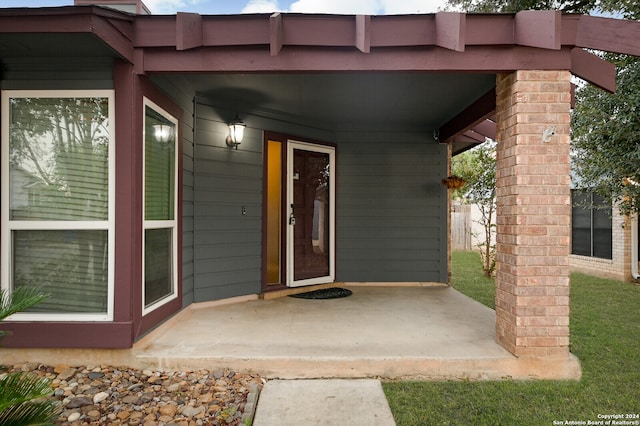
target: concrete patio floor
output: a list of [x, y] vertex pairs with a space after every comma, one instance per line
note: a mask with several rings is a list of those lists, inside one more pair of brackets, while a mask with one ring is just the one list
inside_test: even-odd
[[352, 297], [327, 300], [311, 300], [286, 297], [270, 300], [259, 299], [224, 305], [195, 304], [139, 342], [134, 348], [138, 361], [146, 366], [165, 369], [226, 367], [242, 371], [255, 371], [268, 378], [360, 378], [364, 377], [434, 379], [564, 378], [575, 379], [580, 378], [580, 367], [576, 358], [547, 360], [517, 359], [495, 342], [495, 312], [449, 287], [354, 287]]
[[0, 349], [0, 362], [11, 363], [30, 361], [72, 365], [95, 364], [128, 365], [132, 367], [170, 370], [203, 368], [210, 369], [223, 368], [255, 372], [267, 378], [297, 379], [308, 378], [459, 379], [579, 379], [581, 374], [579, 362], [574, 356], [550, 359], [518, 359], [495, 342], [495, 312], [485, 306], [449, 287], [419, 287], [349, 286], [354, 295], [341, 299], [311, 300], [287, 297], [265, 300], [253, 296], [224, 301], [193, 304], [138, 341], [131, 350]]

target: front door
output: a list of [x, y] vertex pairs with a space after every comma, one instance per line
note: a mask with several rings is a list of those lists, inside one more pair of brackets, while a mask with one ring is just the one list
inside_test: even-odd
[[335, 148], [289, 140], [287, 144], [287, 188], [286, 211], [288, 216], [287, 223], [287, 285], [292, 287], [331, 282], [335, 280], [334, 254], [335, 246], [335, 193], [334, 189], [335, 179]]

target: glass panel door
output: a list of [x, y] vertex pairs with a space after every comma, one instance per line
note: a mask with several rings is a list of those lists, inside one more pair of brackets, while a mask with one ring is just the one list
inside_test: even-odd
[[283, 285], [282, 260], [283, 245], [282, 230], [282, 211], [283, 207], [282, 180], [283, 171], [282, 150], [282, 142], [268, 139], [266, 146], [267, 153], [266, 160], [267, 173], [266, 178], [267, 187], [266, 210], [266, 286]]
[[288, 223], [288, 265], [287, 284], [292, 287], [306, 285], [333, 282], [335, 278], [334, 256], [335, 240], [335, 227], [334, 164], [335, 148], [290, 141], [288, 147], [288, 196], [287, 201], [289, 218]]

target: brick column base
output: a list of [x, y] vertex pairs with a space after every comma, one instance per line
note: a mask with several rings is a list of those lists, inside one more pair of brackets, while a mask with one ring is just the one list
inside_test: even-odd
[[497, 240], [496, 299], [496, 340], [517, 357], [569, 357], [569, 266], [571, 223], [570, 188], [570, 73], [566, 71], [518, 71], [511, 74], [502, 74], [497, 76]]

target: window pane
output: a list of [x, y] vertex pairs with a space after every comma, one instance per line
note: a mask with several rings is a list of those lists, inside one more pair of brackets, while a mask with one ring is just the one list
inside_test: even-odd
[[27, 312], [105, 313], [107, 309], [108, 273], [108, 232], [103, 230], [27, 231], [12, 231], [13, 241], [13, 257], [14, 287], [29, 286], [39, 286], [45, 292], [50, 294], [49, 298], [42, 303], [32, 308]]
[[108, 220], [108, 98], [82, 98], [12, 98], [9, 105], [10, 123], [9, 157], [10, 189], [10, 220]]
[[267, 285], [281, 284], [282, 280], [281, 271], [281, 239], [282, 231], [281, 227], [282, 191], [282, 147], [280, 142], [269, 140], [267, 146], [267, 232], [266, 239]]
[[172, 228], [166, 228], [164, 229], [149, 229], [145, 230], [145, 307], [173, 294], [173, 275], [172, 271], [173, 259]]
[[329, 184], [330, 174], [330, 155], [325, 153], [293, 149], [293, 166], [297, 176], [293, 181], [293, 199], [295, 218], [293, 250], [294, 248], [294, 281], [329, 276], [331, 263], [330, 258], [329, 208], [330, 204]]
[[145, 220], [174, 220], [174, 213], [175, 159], [175, 124], [156, 112], [147, 105], [145, 111]]
[[609, 203], [600, 196], [594, 193], [593, 198], [594, 207], [593, 214], [593, 256], [599, 258], [608, 259], [612, 259], [612, 219], [611, 217], [612, 211]]
[[590, 194], [574, 191], [572, 191], [573, 200], [572, 213], [572, 254], [587, 256], [591, 256], [591, 212], [590, 203], [591, 199]]

